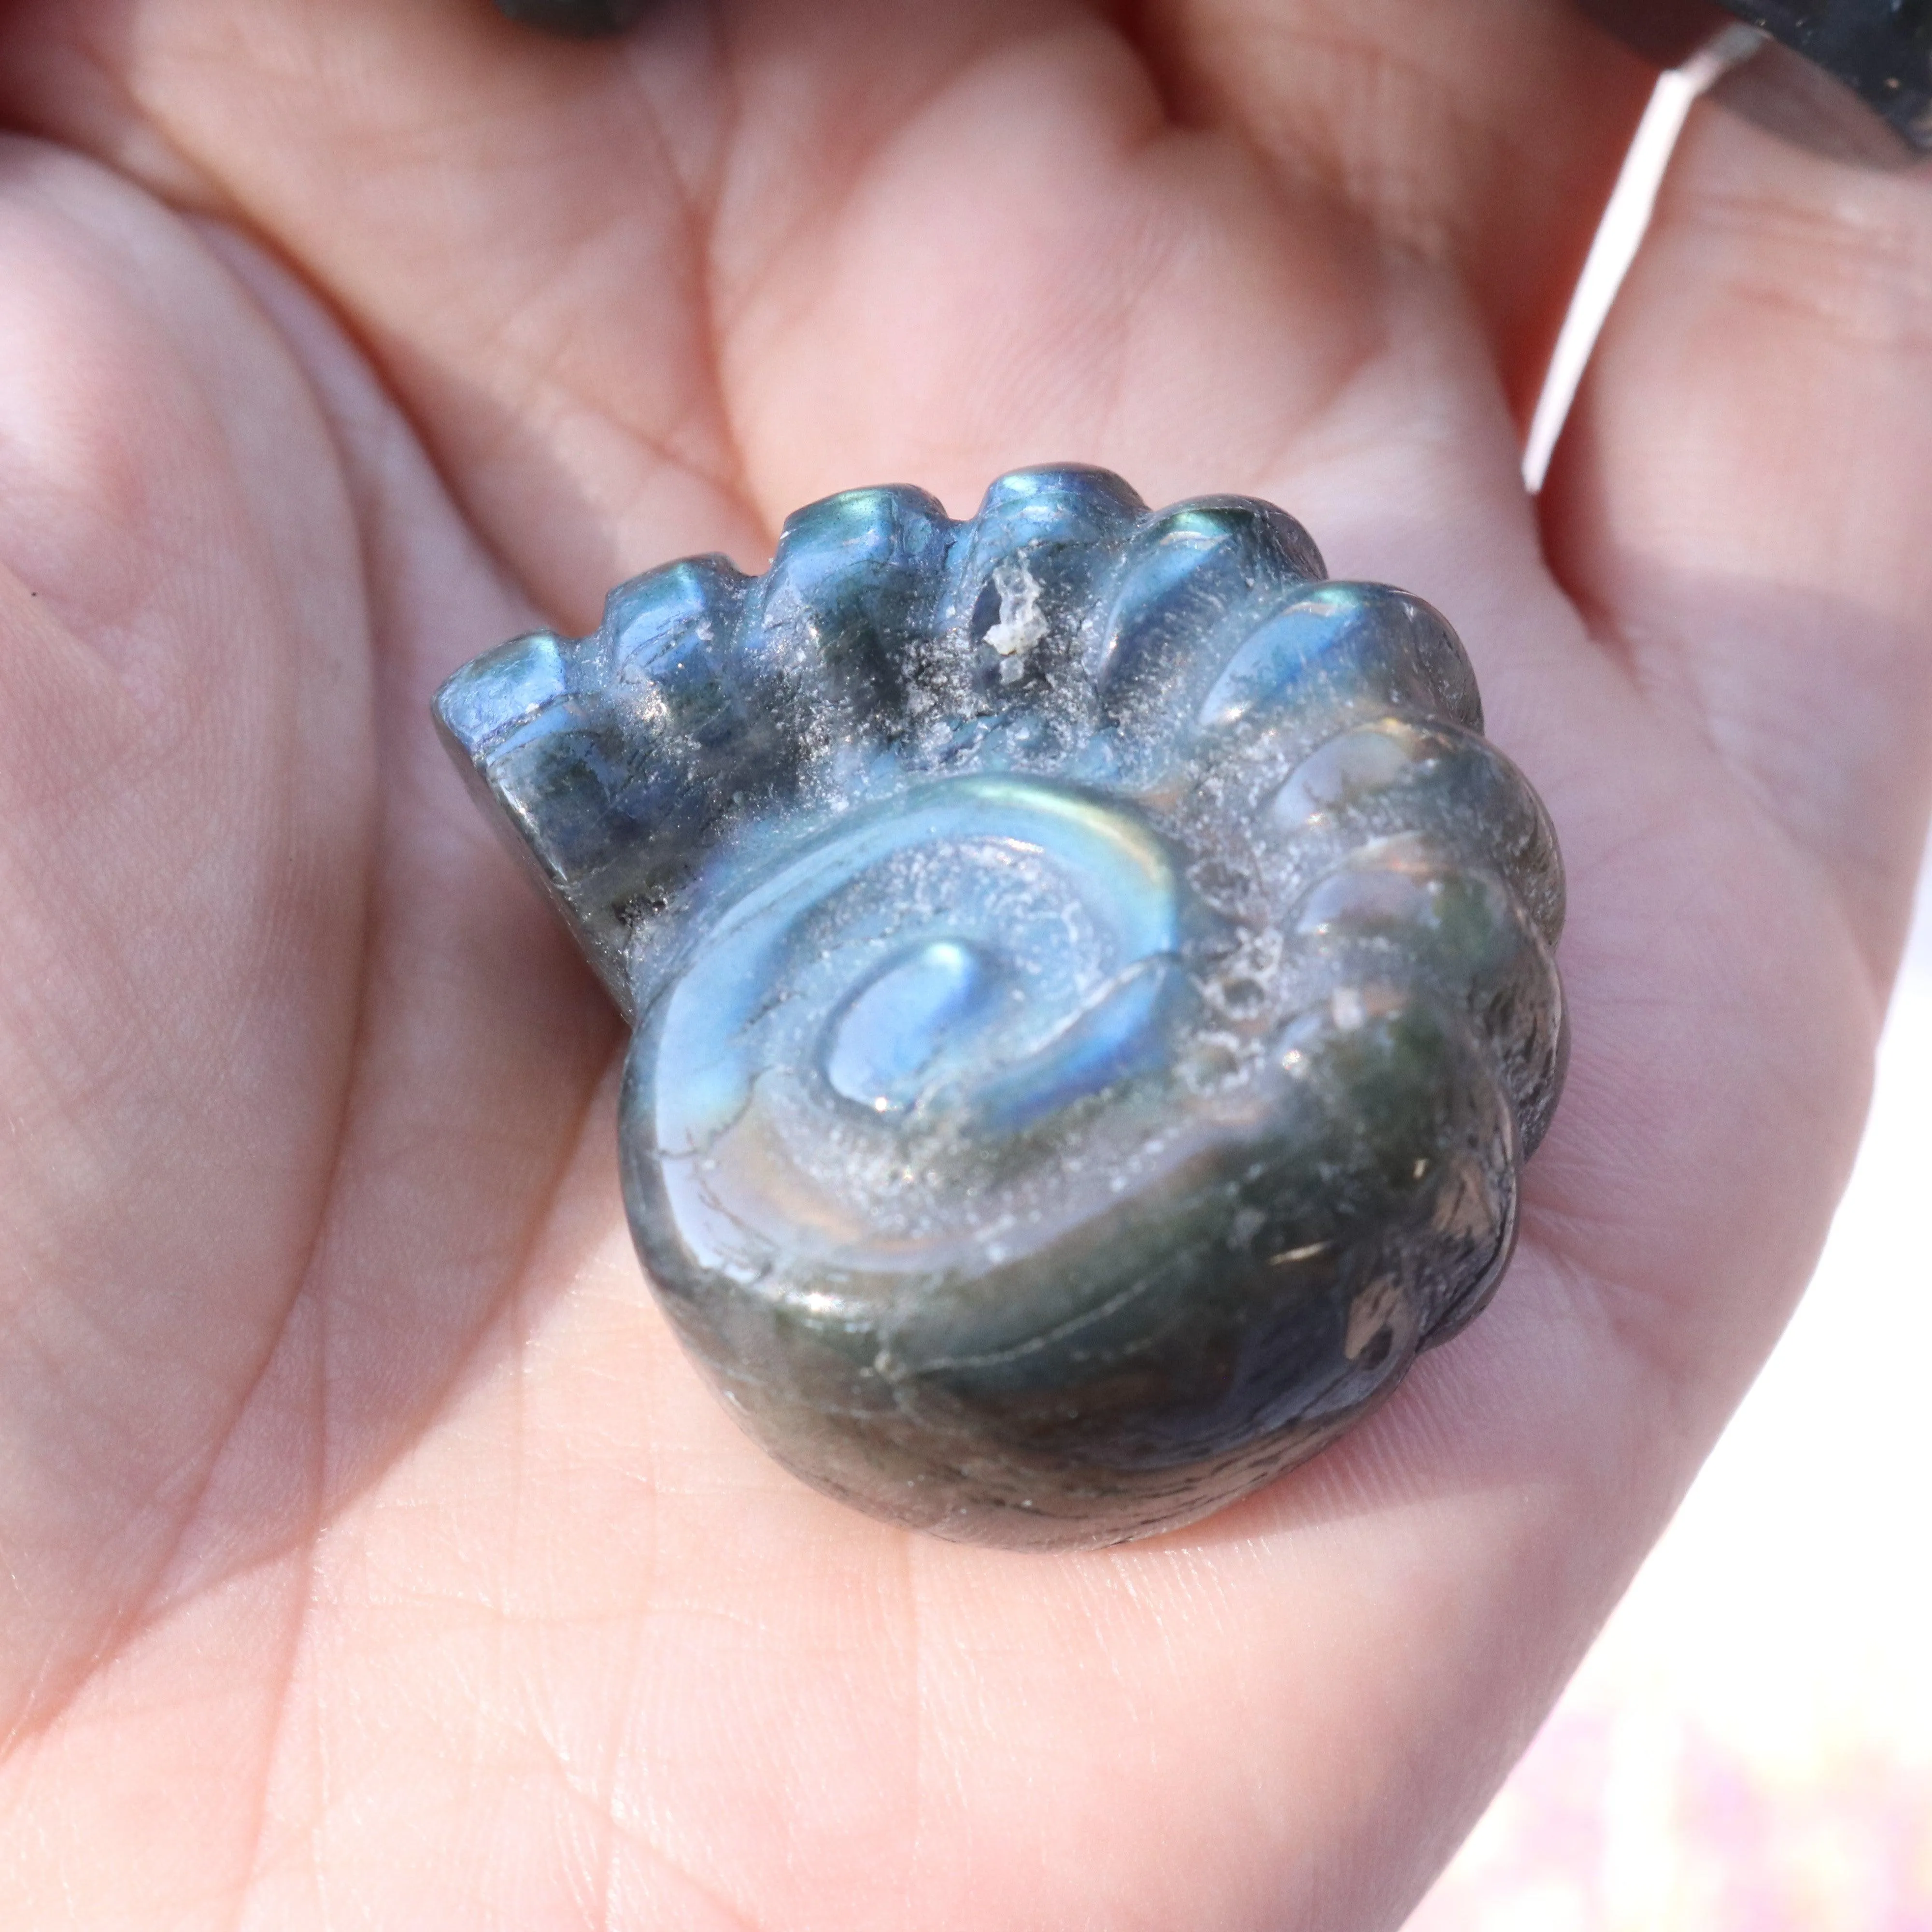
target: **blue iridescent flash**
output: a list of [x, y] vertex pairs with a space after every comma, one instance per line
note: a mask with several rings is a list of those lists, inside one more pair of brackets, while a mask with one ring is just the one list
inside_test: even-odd
[[1070, 466], [1004, 476], [963, 524], [914, 488], [855, 490], [798, 512], [761, 578], [712, 556], [675, 562], [619, 587], [591, 636], [521, 638], [465, 667], [436, 700], [445, 735], [634, 1026], [620, 1122], [628, 1210], [652, 1284], [690, 1350], [749, 1432], [808, 1482], [889, 1520], [960, 1538], [1045, 1548], [1096, 1544], [1173, 1528], [1234, 1499], [1332, 1439], [1486, 1301], [1510, 1253], [1521, 1165], [1546, 1128], [1561, 1083], [1565, 1028], [1552, 951], [1562, 922], [1562, 872], [1548, 815], [1516, 769], [1486, 742], [1469, 662], [1442, 616], [1400, 590], [1329, 580], [1307, 532], [1269, 504], [1217, 496], [1150, 512], [1117, 476]]

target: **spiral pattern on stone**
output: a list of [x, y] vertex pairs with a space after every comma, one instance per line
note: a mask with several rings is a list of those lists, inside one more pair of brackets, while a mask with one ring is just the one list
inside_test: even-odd
[[1064, 466], [1004, 476], [967, 523], [912, 488], [851, 490], [796, 514], [762, 578], [712, 557], [676, 562], [620, 587], [591, 637], [520, 638], [465, 668], [438, 696], [440, 721], [634, 1024], [620, 1120], [627, 1204], [640, 1255], [683, 1340], [751, 1434], [805, 1479], [882, 1517], [962, 1539], [1065, 1548], [1171, 1528], [1232, 1501], [1329, 1442], [1485, 1303], [1510, 1257], [1521, 1166], [1547, 1126], [1562, 1078], [1562, 869], [1548, 815], [1518, 771], [1486, 742], [1468, 658], [1437, 612], [1390, 587], [1330, 581], [1306, 531], [1260, 501], [1204, 497], [1154, 513], [1108, 472]]

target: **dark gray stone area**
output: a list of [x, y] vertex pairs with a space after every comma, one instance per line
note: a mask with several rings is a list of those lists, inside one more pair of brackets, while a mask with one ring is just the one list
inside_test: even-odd
[[1522, 1165], [1546, 1130], [1561, 1087], [1567, 1034], [1553, 952], [1563, 922], [1562, 869], [1549, 817], [1520, 774], [1486, 742], [1469, 662], [1441, 614], [1397, 590], [1330, 580], [1307, 532], [1269, 504], [1213, 496], [1150, 512], [1118, 477], [1068, 466], [1004, 476], [964, 524], [914, 488], [851, 490], [795, 514], [761, 578], [713, 557], [675, 562], [618, 588], [590, 637], [520, 638], [471, 663], [438, 696], [443, 733], [634, 1024], [620, 1118], [626, 1204], [652, 1285], [692, 1353], [747, 1431], [809, 1483], [886, 1520], [957, 1538], [1035, 1548], [1091, 1546], [1174, 1528], [1229, 1502], [1320, 1448], [1388, 1394], [1414, 1357], [1479, 1312], [1510, 1258]]

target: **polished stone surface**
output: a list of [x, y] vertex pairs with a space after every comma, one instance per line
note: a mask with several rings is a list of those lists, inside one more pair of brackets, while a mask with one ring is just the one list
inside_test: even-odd
[[1270, 505], [1222, 496], [1154, 512], [1106, 472], [1058, 467], [1002, 477], [968, 523], [910, 488], [853, 490], [796, 514], [761, 578], [713, 556], [676, 562], [619, 587], [591, 637], [520, 638], [466, 666], [438, 696], [442, 728], [634, 1025], [620, 1119], [626, 1198], [640, 1255], [682, 1338], [746, 1429], [803, 1478], [880, 1516], [954, 1538], [1035, 1547], [1104, 1544], [1177, 1526], [1230, 1502], [1331, 1440], [1484, 1304], [1510, 1256], [1520, 1172], [1556, 1104], [1566, 1036], [1552, 951], [1563, 920], [1562, 869], [1548, 815], [1516, 769], [1486, 742], [1468, 661], [1437, 612], [1388, 586], [1330, 581], [1307, 532]]

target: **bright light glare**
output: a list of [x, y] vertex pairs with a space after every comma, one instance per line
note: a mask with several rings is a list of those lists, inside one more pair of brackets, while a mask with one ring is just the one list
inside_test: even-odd
[[1762, 46], [1763, 36], [1742, 26], [1722, 32], [1683, 65], [1660, 76], [1606, 206], [1556, 346], [1528, 434], [1522, 465], [1526, 487], [1533, 495], [1543, 487], [1555, 447], [1606, 322], [1649, 225], [1660, 187], [1694, 104], [1729, 71]]

